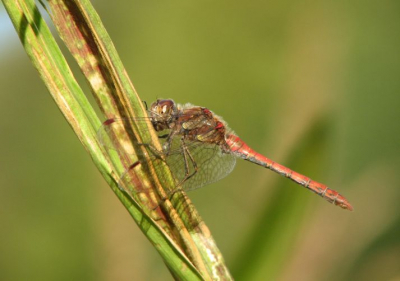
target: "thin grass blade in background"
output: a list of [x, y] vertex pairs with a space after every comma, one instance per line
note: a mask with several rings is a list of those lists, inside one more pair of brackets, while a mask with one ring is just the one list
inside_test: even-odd
[[[296, 238], [300, 229], [307, 217], [307, 208], [304, 208], [312, 198], [305, 189], [299, 188], [289, 181], [280, 181], [274, 190], [271, 198], [266, 198], [265, 207], [256, 220], [252, 227], [235, 264], [234, 265], [234, 276], [242, 280], [274, 280], [279, 279], [280, 274], [285, 271], [285, 264], [289, 260], [292, 249], [296, 242]], [[321, 151], [324, 151], [324, 147], [328, 138], [326, 128], [330, 128], [328, 116], [315, 116], [315, 120], [296, 143], [296, 150], [291, 153], [288, 161], [288, 166], [293, 167], [297, 170], [296, 166], [307, 168], [312, 163], [324, 163]], [[312, 161], [312, 158], [318, 158], [318, 161]], [[322, 166], [317, 169], [313, 169], [323, 171]], [[320, 198], [314, 198], [316, 202]]]

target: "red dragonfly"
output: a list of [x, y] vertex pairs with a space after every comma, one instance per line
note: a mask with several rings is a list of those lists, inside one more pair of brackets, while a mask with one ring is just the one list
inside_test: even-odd
[[[148, 145], [152, 161], [165, 161], [169, 167], [179, 189], [192, 190], [222, 179], [232, 171], [238, 157], [269, 169], [287, 178], [319, 195], [327, 201], [344, 209], [351, 210], [353, 209], [349, 202], [341, 195], [328, 187], [277, 163], [253, 150], [230, 129], [222, 118], [216, 115], [209, 109], [188, 104], [183, 105], [177, 104], [171, 99], [158, 100], [152, 104], [148, 113], [148, 118], [136, 118], [131, 121], [137, 123], [150, 121], [162, 144], [162, 151], [158, 150]], [[98, 134], [103, 145], [107, 147], [115, 147], [115, 144], [124, 145], [131, 142], [130, 138], [121, 139], [120, 129], [124, 126], [124, 119], [110, 119], [105, 121]], [[138, 164], [132, 164], [121, 178], [122, 182], [132, 181], [130, 170], [134, 169]], [[135, 144], [140, 146], [146, 144]], [[132, 150], [132, 154], [137, 152]]]

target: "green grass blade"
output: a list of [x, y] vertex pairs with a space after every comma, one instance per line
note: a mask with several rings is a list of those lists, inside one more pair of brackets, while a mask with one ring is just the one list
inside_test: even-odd
[[[49, 1], [53, 14], [53, 19], [63, 39], [88, 79], [105, 117], [126, 116], [130, 117], [147, 116], [142, 103], [129, 79], [109, 36], [102, 24], [100, 19], [89, 1]], [[170, 218], [164, 220], [163, 228], [167, 228], [172, 240], [181, 242], [181, 247], [193, 263], [204, 276], [212, 275], [214, 279], [231, 279], [229, 272], [224, 264], [223, 259], [208, 229], [184, 193], [176, 193], [172, 200], [172, 206], [167, 199], [161, 208], [159, 218]], [[137, 127], [137, 124], [133, 123], [128, 126], [125, 134], [141, 143], [151, 143], [156, 147], [160, 147], [156, 136], [147, 134], [150, 130]], [[170, 176], [170, 182], [162, 182], [162, 188], [158, 179], [153, 177], [149, 179], [153, 184], [149, 194], [158, 196], [158, 201], [166, 196], [165, 190], [176, 189]], [[168, 168], [164, 165], [153, 166], [149, 159], [140, 159], [142, 163], [149, 163], [150, 168], [165, 174], [169, 172]], [[81, 58], [90, 58], [91, 64], [88, 68], [87, 59]], [[134, 162], [129, 161], [125, 163], [125, 168]], [[177, 237], [173, 237], [175, 233], [179, 233]], [[146, 199], [149, 203], [152, 197]], [[143, 190], [143, 186], [140, 186], [139, 190]], [[144, 149], [142, 146], [135, 149]], [[156, 222], [163, 223], [162, 219]]]
[[150, 218], [146, 214], [136, 202], [117, 188], [116, 182], [118, 181], [102, 147], [98, 142], [96, 132], [101, 123], [97, 117], [71, 72], [64, 58], [33, 0], [31, 1], [13, 1], [3, 0], [4, 5], [18, 33], [25, 50], [45, 83], [55, 101], [96, 165], [103, 176], [113, 189], [121, 201], [144, 232], [164, 259], [168, 267], [179, 279], [198, 280], [203, 279], [191, 262], [175, 243], [169, 239], [164, 230]]
[[[229, 272], [224, 264], [223, 259], [208, 229], [184, 193], [177, 193], [172, 200], [173, 206], [167, 201], [162, 210], [169, 216], [169, 220], [155, 222], [149, 215], [149, 210], [143, 210], [141, 205], [132, 196], [119, 190], [116, 183], [119, 179], [118, 172], [126, 166], [118, 156], [108, 154], [98, 141], [96, 133], [101, 123], [72, 74], [67, 63], [33, 1], [3, 1], [5, 6], [21, 39], [22, 44], [59, 107], [106, 180], [148, 238], [160, 253], [174, 276], [180, 279], [192, 280], [205, 279], [216, 279], [227, 280], [231, 279]], [[61, 35], [83, 71], [102, 110], [107, 117], [145, 115], [143, 107], [126, 73], [114, 47], [98, 16], [88, 1], [49, 1], [52, 17]], [[143, 135], [141, 129], [132, 124], [132, 130], [136, 138], [147, 141], [154, 140], [154, 136]], [[174, 229], [179, 230], [179, 237], [173, 237]], [[164, 188], [155, 190], [163, 196]], [[166, 189], [175, 188], [167, 183]]]

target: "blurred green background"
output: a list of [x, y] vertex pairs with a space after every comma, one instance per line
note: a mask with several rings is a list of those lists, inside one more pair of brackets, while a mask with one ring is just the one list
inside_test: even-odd
[[[400, 2], [396, 0], [372, 1], [187, 1], [149, 1], [93, 1], [142, 99], [149, 102], [162, 97], [207, 107], [223, 117], [250, 146], [274, 160], [327, 185], [345, 195], [354, 206], [355, 212], [344, 211], [289, 181], [256, 165], [240, 161], [232, 174], [224, 180], [189, 194], [212, 233], [235, 279], [240, 280], [400, 280]], [[55, 105], [25, 53], [2, 5], [0, 4], [0, 273], [0, 280], [172, 280], [171, 276], [155, 250], [144, 237], [104, 181]]]

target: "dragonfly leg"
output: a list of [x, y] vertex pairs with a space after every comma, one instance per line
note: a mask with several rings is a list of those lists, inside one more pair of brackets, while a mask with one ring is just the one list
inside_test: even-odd
[[[183, 184], [197, 173], [198, 169], [197, 165], [194, 159], [186, 145], [182, 139], [182, 145], [185, 163], [185, 169], [186, 171], [185, 176], [179, 185], [179, 186], [183, 186]], [[189, 162], [187, 158], [188, 156], [190, 160], [192, 165], [193, 165], [193, 172], [190, 174]]]
[[177, 134], [174, 132], [172, 132], [166, 136], [164, 135], [159, 136], [162, 138], [166, 138], [166, 140], [164, 144], [163, 145], [163, 151], [166, 156], [168, 156], [171, 151], [172, 142], [174, 137]]
[[186, 152], [187, 150], [187, 155], [188, 155], [192, 163], [194, 171], [193, 172], [191, 175], [187, 176], [186, 180], [190, 179], [192, 177], [198, 172], [198, 168], [197, 164], [192, 155], [186, 146], [185, 145]]
[[138, 145], [140, 145], [144, 146], [149, 149], [154, 156], [158, 159], [162, 160], [162, 156], [161, 156], [163, 153], [157, 149], [157, 148], [150, 144], [146, 143], [138, 143]]
[[[176, 185], [178, 186], [176, 189], [171, 191], [169, 197], [173, 196], [176, 192], [183, 191], [183, 184], [188, 180], [194, 176], [198, 171], [198, 167], [196, 162], [194, 158], [188, 148], [184, 142], [183, 138], [181, 141], [182, 143], [182, 151], [184, 159], [185, 169], [185, 175], [183, 179]], [[190, 171], [190, 162], [193, 167], [193, 171], [191, 174]]]

